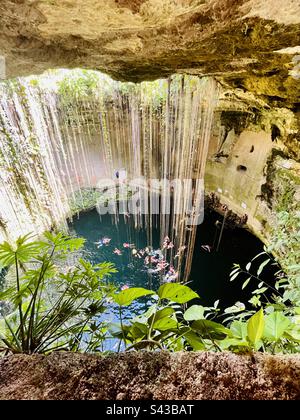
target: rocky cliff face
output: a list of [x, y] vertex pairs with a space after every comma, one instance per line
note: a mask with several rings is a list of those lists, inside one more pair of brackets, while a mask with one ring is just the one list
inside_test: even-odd
[[0, 55], [5, 58], [7, 77], [38, 73], [53, 67], [77, 67], [97, 69], [108, 73], [119, 80], [138, 81], [163, 77], [176, 72], [213, 75], [225, 85], [248, 90], [274, 104], [294, 108], [299, 102], [300, 90], [299, 75], [300, 53], [300, 2], [290, 0], [183, 0], [2, 0], [0, 4]]

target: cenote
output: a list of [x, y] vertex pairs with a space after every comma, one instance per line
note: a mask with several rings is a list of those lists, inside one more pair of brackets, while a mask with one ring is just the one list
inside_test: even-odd
[[[0, 0], [0, 283], [0, 398], [37, 399], [169, 400], [214, 399], [300, 399], [300, 103], [300, 1], [150, 0]], [[175, 405], [161, 404], [156, 414], [186, 414]]]
[[[200, 304], [204, 306], [211, 306], [219, 299], [219, 308], [226, 308], [240, 301], [246, 304], [251, 297], [251, 292], [258, 286], [255, 282], [243, 291], [242, 284], [245, 279], [242, 274], [236, 281], [230, 282], [229, 279], [234, 263], [238, 263], [245, 266], [249, 261], [263, 250], [263, 243], [244, 228], [225, 226], [218, 251], [216, 251], [216, 246], [220, 236], [220, 227], [223, 221], [223, 216], [209, 209], [205, 213], [204, 223], [198, 226], [189, 284], [200, 296]], [[85, 238], [84, 257], [94, 264], [109, 261], [114, 263], [118, 271], [110, 277], [111, 281], [120, 288], [127, 287], [143, 287], [157, 290], [162, 280], [162, 275], [149, 273], [149, 268], [145, 264], [145, 256], [138, 257], [132, 254], [132, 249], [143, 250], [149, 245], [146, 230], [142, 229], [135, 229], [131, 221], [121, 217], [116, 225], [113, 217], [109, 215], [100, 216], [95, 208], [90, 211], [81, 213], [70, 225], [70, 232], [76, 236]], [[157, 228], [152, 230], [152, 243], [153, 249], [161, 249], [159, 229]], [[265, 271], [265, 281], [272, 283], [274, 269], [270, 268]], [[98, 247], [96, 242], [105, 237], [111, 239], [109, 244]], [[204, 250], [202, 245], [215, 245], [211, 252]], [[136, 301], [131, 308], [135, 312], [140, 307], [141, 303]], [[124, 243], [132, 244], [132, 248], [124, 248]], [[114, 252], [116, 248], [123, 254], [118, 255]], [[131, 316], [129, 311], [126, 316]]]

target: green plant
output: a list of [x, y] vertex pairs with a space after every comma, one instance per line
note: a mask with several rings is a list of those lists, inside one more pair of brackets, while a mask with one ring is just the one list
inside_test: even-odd
[[[156, 294], [154, 291], [141, 288], [137, 288], [127, 289], [113, 296], [114, 301], [119, 305], [120, 323], [115, 325], [111, 334], [124, 343], [124, 348], [128, 351], [134, 349], [163, 349], [174, 351], [190, 348], [197, 350], [201, 350], [207, 348], [212, 348], [219, 349], [216, 340], [226, 336], [227, 329], [221, 325], [204, 318], [204, 312], [208, 309], [198, 305], [193, 305], [190, 309], [184, 310], [186, 303], [200, 296], [187, 286], [175, 283], [161, 285]], [[122, 320], [122, 309], [126, 306], [130, 305], [134, 300], [143, 296], [150, 296], [147, 309], [144, 313], [137, 315], [133, 319], [126, 323]]]
[[[295, 288], [290, 286], [290, 281], [288, 277], [279, 266], [274, 278], [274, 285], [268, 283], [264, 278], [264, 270], [269, 264], [278, 265], [265, 247], [265, 251], [256, 256], [243, 268], [239, 264], [235, 264], [229, 280], [233, 281], [239, 277], [243, 279], [242, 289], [246, 288], [249, 284], [254, 282], [258, 285], [252, 293], [253, 297], [248, 301], [254, 308], [261, 307], [255, 315], [253, 310], [245, 310], [245, 305], [239, 305], [240, 310], [234, 310], [234, 307], [224, 310], [227, 318], [223, 321], [229, 323], [229, 328], [235, 330], [241, 339], [246, 337], [246, 330], [248, 338], [256, 350], [260, 349], [274, 353], [278, 352], [289, 353], [297, 353], [300, 349], [300, 308], [298, 305], [297, 295], [289, 292]], [[260, 262], [257, 267], [256, 261]], [[247, 322], [243, 321], [248, 318]]]
[[62, 80], [58, 82], [58, 92], [62, 100], [66, 104], [72, 104], [74, 100], [85, 100], [95, 96], [98, 84], [100, 80], [101, 74], [94, 71], [80, 70], [74, 70], [66, 75]]
[[[199, 296], [187, 286], [179, 284], [165, 284], [160, 287], [157, 292], [141, 288], [135, 288], [124, 290], [118, 294], [114, 294], [113, 299], [119, 306], [120, 323], [114, 325], [110, 327], [112, 335], [120, 341], [119, 350], [122, 342], [125, 351], [145, 349], [152, 350], [156, 349], [174, 351], [191, 349], [195, 351], [204, 350], [229, 350], [237, 352], [248, 352], [254, 350], [258, 350], [274, 352], [280, 351], [293, 352], [299, 352], [300, 326], [282, 312], [273, 308], [260, 309], [254, 313], [246, 313], [247, 320], [232, 319], [227, 327], [208, 318], [211, 314], [211, 308], [195, 305], [185, 308], [186, 303]], [[143, 313], [126, 322], [122, 318], [122, 309], [131, 304], [134, 300], [145, 296], [149, 298], [147, 310]]]
[[98, 317], [105, 311], [108, 298], [114, 289], [103, 280], [116, 271], [112, 264], [104, 263], [92, 266], [89, 262], [79, 258], [71, 268], [67, 266], [69, 254], [80, 250], [84, 243], [83, 239], [67, 237], [62, 234], [54, 235], [47, 232], [42, 240], [32, 241], [29, 236], [20, 237], [14, 245], [5, 242], [0, 245], [0, 265], [14, 272], [15, 283], [0, 293], [0, 300], [9, 302], [10, 310], [0, 322], [0, 346], [2, 351], [17, 353], [42, 353], [60, 349], [75, 350], [87, 348], [91, 345], [85, 342], [87, 331], [93, 330], [96, 322], [98, 331], [102, 330]]
[[300, 252], [300, 211], [281, 211], [276, 214], [277, 224], [273, 232], [272, 237], [271, 244], [268, 248], [268, 252], [271, 252], [278, 256], [282, 269], [282, 280], [279, 282], [282, 284], [284, 301], [288, 300], [293, 303], [294, 306], [300, 306], [300, 262], [299, 258]]
[[95, 189], [90, 188], [87, 188], [76, 191], [73, 196], [70, 200], [70, 210], [72, 215], [77, 214], [82, 211], [86, 211], [95, 208], [97, 204], [101, 198], [103, 194], [99, 191]]
[[[157, 292], [141, 288], [126, 289], [112, 297], [119, 306], [119, 314], [120, 322], [111, 327], [111, 334], [119, 340], [119, 350], [123, 344], [125, 351], [145, 349], [152, 350], [158, 349], [171, 351], [186, 350], [227, 350], [238, 352], [262, 351], [273, 353], [281, 352], [286, 353], [297, 353], [300, 349], [300, 309], [284, 297], [284, 291], [288, 286], [288, 282], [281, 269], [277, 271], [274, 286], [267, 283], [263, 278], [264, 271], [269, 264], [276, 264], [269, 252], [265, 251], [255, 257], [243, 268], [236, 264], [231, 274], [232, 281], [243, 275], [243, 289], [251, 282], [257, 282], [257, 286], [250, 301], [251, 305], [259, 310], [248, 310], [245, 305], [238, 302], [232, 307], [225, 310], [223, 323], [212, 321], [216, 317], [220, 319], [220, 312], [217, 301], [212, 309], [195, 304], [186, 307], [187, 303], [200, 296], [184, 284], [165, 284], [160, 287]], [[128, 306], [136, 299], [147, 296], [147, 310], [126, 322], [122, 317], [124, 307]], [[270, 299], [270, 290], [273, 295]]]

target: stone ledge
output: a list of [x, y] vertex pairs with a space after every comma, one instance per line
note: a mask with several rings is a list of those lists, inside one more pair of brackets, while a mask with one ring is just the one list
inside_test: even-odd
[[76, 353], [60, 352], [48, 356], [38, 355], [31, 356], [23, 355], [15, 355], [0, 359], [0, 400], [9, 399], [40, 399], [44, 400], [85, 399], [100, 400], [121, 399], [134, 400], [139, 399], [184, 400], [189, 399], [196, 400], [220, 400], [300, 399], [300, 356], [273, 356], [256, 353], [252, 355], [238, 355], [227, 352], [218, 353], [202, 352], [181, 352], [177, 353], [159, 352], [155, 353], [145, 352], [135, 352], [116, 354], [109, 356], [88, 355]]

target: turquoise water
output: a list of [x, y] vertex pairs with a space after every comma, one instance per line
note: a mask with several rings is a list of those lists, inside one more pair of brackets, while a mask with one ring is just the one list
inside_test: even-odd
[[[229, 282], [229, 275], [234, 263], [246, 264], [252, 258], [263, 250], [263, 243], [244, 229], [239, 228], [231, 229], [225, 229], [222, 238], [219, 252], [213, 251], [209, 253], [202, 249], [202, 245], [207, 244], [212, 245], [218, 238], [220, 231], [215, 224], [218, 219], [222, 223], [222, 217], [213, 212], [207, 212], [204, 223], [198, 227], [194, 256], [190, 280], [190, 286], [199, 293], [202, 305], [210, 306], [219, 298], [221, 307], [227, 307], [232, 305], [237, 301], [246, 302], [251, 296], [251, 290], [255, 290], [255, 283], [243, 292], [241, 288], [243, 279]], [[111, 279], [120, 288], [125, 285], [130, 287], [138, 286], [155, 289], [159, 288], [160, 280], [158, 275], [149, 274], [143, 258], [140, 259], [132, 256], [132, 249], [123, 247], [124, 242], [135, 244], [136, 249], [143, 249], [148, 245], [146, 231], [142, 230], [136, 230], [121, 218], [116, 226], [109, 215], [100, 217], [95, 209], [86, 213], [82, 213], [79, 218], [72, 223], [71, 229], [76, 235], [86, 238], [85, 255], [92, 263], [99, 263], [105, 261], [114, 262], [119, 273], [113, 275]], [[95, 242], [104, 237], [111, 238], [109, 245], [98, 248]], [[157, 228], [153, 233], [153, 248], [159, 248], [159, 232]], [[121, 249], [122, 255], [117, 255], [113, 252], [115, 248]], [[140, 308], [138, 302], [135, 310]], [[268, 273], [270, 277], [272, 273]]]
[[[101, 216], [101, 220], [96, 210], [85, 213], [82, 213], [79, 218], [71, 224], [71, 231], [78, 236], [86, 239], [85, 248], [85, 257], [94, 264], [97, 264], [106, 261], [114, 263], [118, 272], [111, 277], [112, 281], [119, 286], [140, 287], [146, 287], [157, 289], [160, 283], [158, 275], [149, 275], [144, 262], [145, 254], [143, 258], [135, 257], [132, 252], [134, 249], [141, 250], [148, 246], [147, 235], [145, 230], [137, 230], [132, 226], [130, 222], [125, 223], [124, 218], [120, 218], [119, 223], [116, 225], [110, 215]], [[159, 230], [157, 229], [152, 232], [153, 238], [153, 248], [159, 248]], [[111, 239], [109, 244], [98, 247], [97, 242], [104, 237]], [[129, 248], [124, 248], [124, 242], [133, 245]], [[116, 248], [121, 251], [122, 255], [117, 255], [114, 251]]]
[[[141, 250], [149, 245], [147, 239], [147, 235], [145, 230], [137, 231], [130, 223], [126, 223], [121, 217], [119, 223], [116, 225], [110, 215], [106, 215], [100, 217], [96, 210], [85, 213], [81, 213], [80, 217], [70, 225], [70, 232], [78, 236], [86, 239], [83, 257], [94, 264], [98, 264], [102, 262], [113, 262], [118, 271], [107, 279], [117, 285], [119, 292], [123, 286], [134, 287], [142, 287], [157, 290], [160, 284], [160, 279], [158, 275], [149, 274], [143, 258], [135, 257], [132, 253], [133, 249]], [[127, 319], [131, 319], [135, 316], [146, 311], [153, 302], [147, 297], [136, 300], [131, 306], [122, 308], [122, 318], [125, 323]], [[110, 323], [119, 323], [119, 311], [117, 305], [110, 304], [106, 311], [99, 320], [104, 320]], [[115, 339], [106, 339], [104, 345], [104, 350], [111, 350], [115, 351], [119, 345], [119, 340]], [[159, 230], [153, 230], [153, 248], [159, 248]], [[100, 239], [106, 237], [111, 240], [109, 244], [98, 247], [97, 243]], [[122, 245], [125, 243], [134, 244], [134, 247], [126, 248]], [[114, 251], [117, 247], [123, 254], [117, 255]]]

